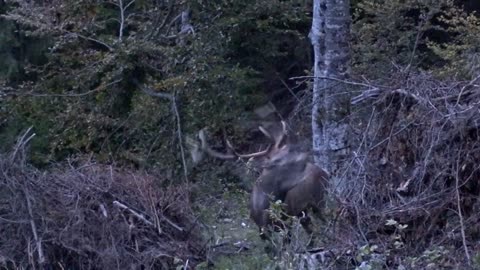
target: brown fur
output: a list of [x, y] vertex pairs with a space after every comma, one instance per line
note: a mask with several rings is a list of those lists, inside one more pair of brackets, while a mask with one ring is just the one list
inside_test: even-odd
[[[325, 185], [327, 184], [328, 174], [317, 166], [311, 163], [304, 161], [299, 161], [289, 164], [285, 164], [280, 167], [276, 167], [269, 170], [265, 169], [255, 185], [251, 194], [250, 201], [250, 216], [260, 229], [266, 229], [272, 224], [267, 211], [270, 206], [270, 200], [273, 199], [273, 201], [280, 200], [285, 203], [285, 211], [287, 215], [300, 217], [307, 214], [307, 210], [311, 208], [318, 213], [320, 213], [324, 203]], [[309, 226], [309, 222], [301, 222], [307, 232], [311, 233]]]

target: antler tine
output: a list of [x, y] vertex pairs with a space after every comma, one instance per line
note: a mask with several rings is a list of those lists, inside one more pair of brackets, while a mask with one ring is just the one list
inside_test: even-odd
[[287, 129], [285, 121], [282, 120], [281, 122], [282, 128], [282, 132], [280, 138], [277, 138], [276, 142], [275, 140], [275, 148], [279, 149], [277, 148], [281, 145], [280, 144], [287, 133]]
[[208, 145], [206, 137], [205, 130], [207, 128], [203, 128], [199, 133], [198, 136], [200, 140], [201, 144], [201, 149], [203, 150], [210, 155], [221, 159], [232, 159], [236, 158], [236, 155], [221, 153], [215, 150], [211, 149]]
[[283, 121], [281, 121], [282, 129], [281, 133], [279, 134], [274, 134], [273, 137], [274, 143], [275, 141], [274, 147], [275, 149], [279, 149], [280, 145], [284, 138], [287, 132], [286, 125], [287, 124]]
[[266, 149], [261, 151], [248, 154], [241, 154], [235, 151], [234, 147], [233, 146], [229, 140], [226, 140], [227, 146], [233, 151], [236, 156], [243, 158], [251, 158], [260, 156], [265, 155], [270, 151], [271, 146], [267, 147]]
[[286, 124], [284, 120], [281, 121], [283, 135], [284, 134], [288, 133], [287, 132], [287, 128]]
[[241, 158], [253, 158], [263, 156], [269, 154], [273, 150], [278, 150], [278, 148], [283, 139], [286, 132], [286, 125], [282, 120], [282, 134], [278, 135], [278, 134], [273, 135], [269, 133], [266, 129], [261, 126], [259, 128], [260, 130], [265, 136], [274, 141], [274, 144], [270, 144], [267, 148], [261, 151], [256, 152], [247, 154], [242, 154], [237, 152], [234, 148], [232, 143], [227, 139], [225, 139], [227, 146], [233, 153], [221, 153], [217, 151], [210, 148], [208, 144], [205, 132], [206, 132], [206, 128], [201, 129], [198, 134], [198, 137], [201, 143], [200, 148], [208, 154], [215, 157], [222, 159], [233, 159], [238, 157]]
[[274, 145], [273, 149], [279, 149], [279, 147], [285, 136], [287, 132], [287, 129], [285, 121], [281, 120], [282, 130], [280, 134], [275, 134], [273, 135], [264, 128], [265, 127], [259, 126], [259, 130], [268, 138], [274, 141]]
[[259, 126], [258, 129], [268, 138], [272, 140], [274, 140], [274, 139], [270, 133], [262, 126]]

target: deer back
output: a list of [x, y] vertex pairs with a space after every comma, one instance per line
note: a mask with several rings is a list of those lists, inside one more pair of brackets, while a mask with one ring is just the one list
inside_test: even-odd
[[328, 175], [325, 171], [312, 163], [308, 163], [306, 167], [303, 180], [289, 190], [288, 190], [284, 201], [286, 205], [286, 210], [287, 214], [296, 216], [301, 214], [301, 212], [309, 208], [313, 208], [316, 212], [320, 213], [324, 203], [325, 202], [324, 197], [326, 190]]

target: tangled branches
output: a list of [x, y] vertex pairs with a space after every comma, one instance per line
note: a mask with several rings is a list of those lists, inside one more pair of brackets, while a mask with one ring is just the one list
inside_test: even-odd
[[[403, 80], [394, 80], [391, 87], [369, 87], [376, 92], [373, 96], [370, 90], [352, 100], [357, 105], [353, 131], [356, 135], [358, 148], [353, 150], [354, 158], [346, 170], [345, 178], [354, 179], [357, 184], [350, 192], [349, 201], [345, 203], [359, 235], [365, 240], [379, 239], [398, 231], [394, 226], [384, 224], [389, 219], [408, 226], [401, 234], [402, 243], [409, 246], [408, 250], [413, 253], [425, 250], [428, 245], [448, 245], [463, 252], [465, 260], [470, 262], [470, 251], [480, 232], [477, 225], [480, 221], [479, 209], [480, 180], [480, 96], [479, 77], [467, 82], [442, 82], [427, 74], [418, 74]], [[373, 106], [362, 106], [368, 102], [372, 102]]]
[[184, 186], [174, 186], [162, 187], [162, 178], [145, 172], [122, 170], [109, 166], [101, 166], [93, 163], [71, 164], [58, 164], [48, 171], [44, 172], [30, 166], [25, 160], [25, 146], [30, 138], [27, 131], [10, 154], [0, 156], [0, 247], [0, 265], [9, 268], [20, 268], [48, 266], [58, 268], [93, 269], [127, 269], [171, 269], [175, 264], [190, 268], [203, 259], [198, 229], [188, 203], [188, 189]]

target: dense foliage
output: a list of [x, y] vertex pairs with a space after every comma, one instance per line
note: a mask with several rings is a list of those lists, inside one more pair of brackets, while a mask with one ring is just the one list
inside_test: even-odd
[[[214, 3], [192, 2], [190, 9], [190, 23], [184, 22], [190, 28], [183, 32], [181, 15], [188, 7], [180, 2], [135, 1], [124, 7], [116, 2], [75, 1], [71, 2], [33, 3], [13, 1], [1, 22], [12, 27], [3, 29], [6, 35], [24, 47], [36, 44], [41, 50], [23, 49], [47, 59], [40, 63], [31, 60], [29, 56], [7, 49], [5, 61], [15, 61], [5, 73], [6, 85], [17, 89], [5, 101], [4, 117], [8, 118], [2, 133], [3, 138], [11, 141], [11, 134], [32, 124], [40, 137], [34, 144], [36, 162], [43, 163], [81, 153], [96, 153], [101, 160], [115, 159], [142, 164], [160, 162], [168, 166], [178, 158], [178, 139], [175, 135], [180, 124], [186, 133], [207, 125], [219, 127], [243, 120], [255, 105], [265, 101], [266, 87], [281, 85], [279, 81], [308, 67], [308, 44], [304, 41], [308, 27], [307, 6], [289, 7], [289, 2], [241, 3], [226, 2]], [[154, 92], [174, 97], [177, 112], [173, 112], [171, 100], [153, 97], [141, 91], [142, 87]], [[14, 46], [10, 41], [4, 40], [5, 46]]]
[[463, 5], [473, 1], [452, 1], [448, 0], [436, 1], [422, 1], [408, 0], [406, 1], [360, 1], [355, 9], [355, 21], [352, 27], [353, 43], [353, 63], [359, 74], [377, 78], [388, 77], [389, 73], [404, 69], [423, 69], [446, 77], [459, 75], [464, 78], [471, 76], [477, 64], [475, 44], [477, 43], [479, 22], [474, 10], [462, 10]]

